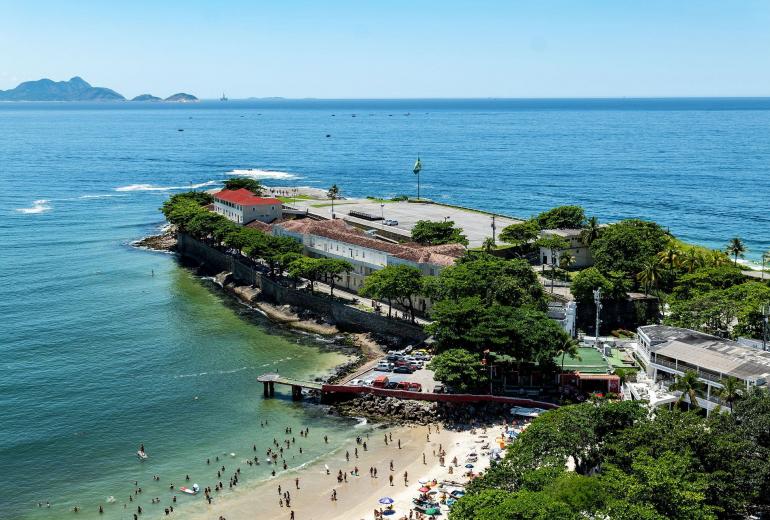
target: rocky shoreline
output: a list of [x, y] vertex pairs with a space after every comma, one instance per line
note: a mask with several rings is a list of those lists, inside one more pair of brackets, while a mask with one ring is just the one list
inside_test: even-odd
[[352, 417], [364, 417], [373, 421], [399, 425], [416, 424], [424, 425], [442, 422], [446, 428], [455, 429], [463, 429], [470, 425], [481, 425], [494, 424], [503, 419], [510, 419], [510, 404], [492, 402], [472, 403], [454, 403], [410, 400], [379, 396], [371, 394], [367, 394], [330, 406], [328, 413], [334, 415]]
[[170, 225], [165, 227], [164, 227], [161, 233], [156, 235], [149, 235], [130, 244], [134, 247], [163, 252], [171, 252], [175, 251], [177, 242], [176, 229]]

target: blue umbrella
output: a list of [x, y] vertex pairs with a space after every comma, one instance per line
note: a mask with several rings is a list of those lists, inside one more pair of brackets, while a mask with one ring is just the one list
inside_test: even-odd
[[379, 503], [387, 505], [395, 503], [394, 502], [394, 500], [392, 498], [388, 497], [383, 497], [379, 499]]
[[468, 469], [474, 468], [474, 465], [472, 464], [467, 464], [466, 463], [465, 468], [470, 468]]

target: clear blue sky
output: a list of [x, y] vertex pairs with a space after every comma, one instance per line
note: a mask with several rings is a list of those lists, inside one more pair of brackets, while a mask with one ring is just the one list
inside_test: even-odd
[[0, 89], [11, 88], [21, 81], [46, 77], [59, 80], [79, 75], [95, 85], [112, 87], [128, 97], [147, 92], [163, 96], [182, 90], [210, 99], [225, 90], [230, 97], [265, 96], [344, 98], [460, 97], [764, 96], [770, 96], [770, 0], [661, 0], [403, 1], [399, 0], [301, 1], [288, 0], [215, 2], [181, 1], [0, 1]]

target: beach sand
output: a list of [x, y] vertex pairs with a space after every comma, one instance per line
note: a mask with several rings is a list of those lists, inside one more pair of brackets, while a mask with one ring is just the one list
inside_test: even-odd
[[[368, 439], [362, 434], [369, 450], [365, 451], [353, 440], [347, 445], [339, 446], [330, 455], [303, 468], [281, 472], [268, 481], [240, 489], [221, 497], [216, 496], [213, 505], [207, 505], [201, 495], [201, 503], [185, 511], [185, 517], [197, 520], [217, 520], [221, 515], [228, 520], [289, 519], [292, 510], [296, 520], [345, 520], [374, 519], [374, 509], [382, 507], [377, 500], [386, 496], [393, 498], [396, 514], [385, 517], [397, 519], [404, 515], [408, 517], [412, 498], [419, 496], [420, 480], [442, 479], [463, 482], [467, 480], [463, 475], [466, 455], [474, 450], [480, 455], [473, 471], [484, 471], [489, 463], [488, 457], [481, 455], [480, 445], [488, 440], [494, 445], [494, 437], [499, 435], [500, 428], [489, 429], [487, 434], [478, 429], [475, 435], [468, 431], [441, 430], [438, 434], [434, 425], [428, 438], [428, 426], [405, 426], [393, 428], [377, 428], [370, 432]], [[291, 494], [291, 508], [279, 505], [278, 485]], [[445, 467], [440, 466], [438, 454], [440, 445], [446, 452]], [[452, 459], [456, 456], [459, 464], [451, 476], [448, 472]], [[338, 483], [337, 476], [339, 469], [347, 474], [347, 482]], [[371, 467], [377, 468], [377, 478], [370, 477], [369, 471]], [[350, 475], [356, 465], [359, 470], [359, 476]], [[329, 499], [334, 489], [337, 493], [337, 501]], [[386, 445], [384, 439], [386, 434], [394, 440]], [[344, 457], [347, 450], [351, 456], [348, 463]], [[408, 485], [404, 481], [404, 471], [408, 472]], [[299, 490], [295, 484], [295, 478], [299, 478]], [[326, 474], [325, 465], [329, 466], [330, 474]], [[393, 474], [393, 487], [388, 481]], [[394, 470], [388, 469], [392, 460]], [[353, 453], [358, 448], [358, 459]], [[401, 450], [397, 447], [400, 438]]]

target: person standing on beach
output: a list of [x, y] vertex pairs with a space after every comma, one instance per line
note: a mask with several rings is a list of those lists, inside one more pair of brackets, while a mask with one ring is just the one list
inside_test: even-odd
[[293, 510], [290, 513], [290, 520], [295, 520], [295, 514]]
[[393, 485], [393, 476], [391, 473], [389, 476], [389, 483], [392, 488]]
[[299, 477], [295, 478], [295, 485], [296, 489], [300, 489], [299, 484], [299, 478], [297, 478]]
[[408, 473], [406, 470], [404, 473], [404, 480], [405, 486], [408, 485]]

